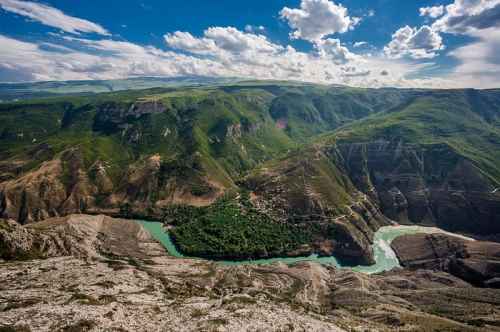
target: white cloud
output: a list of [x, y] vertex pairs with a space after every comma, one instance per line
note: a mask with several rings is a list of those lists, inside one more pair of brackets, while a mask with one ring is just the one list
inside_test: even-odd
[[[292, 37], [304, 39], [313, 43], [314, 52], [299, 52], [291, 46], [274, 43], [262, 34], [266, 28], [258, 26], [247, 26], [244, 32], [232, 27], [211, 27], [205, 30], [202, 36], [194, 36], [188, 32], [177, 31], [164, 36], [169, 52], [152, 46], [144, 46], [124, 41], [119, 41], [107, 38], [98, 40], [52, 33], [47, 41], [27, 42], [0, 35], [0, 81], [80, 80], [85, 79], [111, 79], [135, 76], [173, 76], [190, 75], [243, 77], [261, 79], [295, 80], [331, 84], [345, 84], [367, 87], [395, 86], [414, 87], [418, 86], [441, 87], [450, 83], [432, 78], [408, 79], [417, 75], [429, 64], [414, 64], [401, 59], [389, 59], [379, 54], [355, 55], [336, 38], [326, 38], [332, 34], [346, 32], [360, 22], [360, 18], [349, 17], [347, 9], [328, 0], [302, 0], [300, 9], [283, 8], [280, 16], [288, 21], [293, 30]], [[77, 34], [88, 32], [110, 35], [105, 29], [94, 23], [66, 15], [59, 10], [36, 2], [12, 0], [0, 0], [0, 6], [5, 9], [67, 32]], [[425, 45], [424, 31], [412, 31], [413, 35], [411, 45], [419, 45], [427, 51], [432, 41]], [[357, 42], [355, 46], [362, 46], [363, 42]]]
[[363, 47], [368, 45], [368, 42], [364, 41], [359, 41], [361, 42], [355, 42], [353, 45], [353, 47], [358, 48]]
[[92, 40], [80, 38], [63, 37], [60, 42], [66, 46], [45, 48], [43, 44], [28, 43], [0, 35], [0, 46], [1, 50], [8, 49], [8, 52], [0, 52], [0, 69], [8, 69], [12, 77], [30, 77], [22, 79], [31, 81], [54, 80], [112, 79], [134, 76], [177, 76], [182, 75], [229, 76], [234, 73], [226, 71], [222, 64], [206, 59], [200, 59], [172, 52], [166, 52], [150, 46], [145, 47], [127, 42], [108, 40]]
[[292, 9], [287, 7], [283, 8], [280, 13], [281, 18], [287, 21], [290, 27], [294, 30], [290, 35], [293, 39], [302, 39], [310, 41], [317, 41], [329, 35], [337, 33], [344, 33], [353, 28], [361, 20], [358, 18], [351, 18], [348, 14], [347, 9], [340, 4], [338, 5], [332, 1], [326, 0], [302, 0], [299, 8]]
[[455, 82], [456, 87], [497, 88], [500, 84], [500, 0], [454, 0], [453, 3], [439, 9], [439, 15], [431, 15], [432, 9], [421, 8], [421, 14], [427, 14], [432, 18], [436, 19], [430, 28], [436, 32], [467, 35], [474, 38], [474, 41], [450, 51], [448, 55], [455, 58], [459, 64], [450, 70], [450, 72], [444, 75], [443, 79]]
[[384, 49], [384, 51], [389, 58], [400, 58], [406, 56], [416, 59], [428, 58], [432, 58], [436, 56], [436, 52], [444, 49], [444, 46], [442, 42], [442, 37], [430, 27], [425, 25], [417, 29], [407, 26], [401, 28], [392, 35], [392, 40]]
[[357, 67], [353, 66], [346, 66], [341, 68], [344, 77], [363, 77], [367, 76], [371, 74], [371, 70], [367, 69], [359, 71]]
[[95, 33], [103, 35], [109, 35], [109, 32], [101, 26], [95, 23], [82, 19], [66, 15], [58, 9], [39, 3], [29, 1], [9, 0], [0, 0], [0, 5], [2, 9], [19, 15], [24, 16], [48, 26], [56, 28], [73, 34], [86, 33]]
[[460, 63], [448, 76], [449, 80], [454, 80], [460, 82], [461, 86], [467, 87], [490, 88], [498, 88], [500, 84], [500, 29], [490, 28], [475, 32], [470, 34], [478, 39], [476, 41], [464, 46], [457, 48], [448, 54], [457, 59]]
[[419, 9], [420, 13], [420, 16], [428, 16], [431, 18], [437, 18], [443, 15], [444, 13], [444, 9], [445, 9], [443, 5], [439, 5], [441, 6], [424, 7]]
[[227, 59], [234, 55], [249, 55], [256, 52], [272, 54], [283, 50], [282, 46], [270, 42], [265, 36], [251, 33], [244, 33], [232, 27], [212, 27], [204, 31], [204, 36], [201, 38], [194, 37], [188, 32], [183, 32], [177, 31], [172, 34], [166, 34], [164, 37], [167, 44], [172, 48], [185, 51], [191, 53], [209, 55]]
[[197, 38], [193, 36], [188, 32], [175, 31], [177, 32], [166, 34], [164, 37], [166, 42], [168, 46], [175, 49], [182, 50], [192, 53], [199, 54], [206, 54], [212, 52], [216, 52], [217, 48], [214, 41], [209, 39], [203, 38]]
[[[206, 30], [202, 37], [197, 37], [187, 33], [177, 32], [166, 36], [166, 42], [176, 46], [175, 50], [167, 51], [155, 47], [138, 45], [130, 42], [107, 39], [95, 40], [52, 34], [49, 42], [29, 43], [0, 35], [0, 80], [4, 81], [13, 78], [24, 81], [33, 80], [115, 79], [136, 76], [162, 76], [169, 77], [187, 75], [238, 77], [261, 79], [295, 80], [318, 83], [335, 84], [345, 84], [366, 87], [396, 86], [405, 87], [442, 87], [448, 83], [433, 78], [408, 79], [417, 75], [428, 64], [414, 64], [398, 59], [391, 60], [378, 55], [362, 56], [353, 54], [336, 39], [330, 38], [315, 42], [315, 52], [301, 52], [290, 46], [284, 46], [273, 43], [261, 35], [245, 33], [233, 28], [214, 27]], [[380, 75], [381, 70], [387, 71], [387, 75]]]
[[267, 53], [275, 53], [276, 51], [283, 50], [281, 46], [269, 42], [265, 36], [242, 32], [232, 27], [211, 27], [204, 32], [205, 38], [214, 41], [215, 45], [221, 49], [225, 50], [232, 53], [241, 53], [247, 51], [257, 51]]
[[323, 40], [317, 41], [315, 44], [315, 48], [321, 58], [329, 59], [336, 64], [344, 64], [355, 58], [355, 55], [350, 52], [346, 47], [342, 46], [339, 39], [328, 38]]
[[101, 63], [99, 57], [86, 54], [75, 54], [67, 49], [62, 48], [58, 50], [53, 48], [56, 51], [45, 51], [37, 44], [25, 42], [10, 38], [0, 35], [0, 48], [3, 50], [0, 54], [0, 68], [9, 70], [14, 78], [19, 76], [20, 78], [29, 77], [27, 80], [33, 81], [38, 80], [55, 80], [68, 79], [72, 80], [88, 78], [88, 69]]
[[443, 32], [459, 34], [471, 32], [477, 30], [500, 26], [500, 0], [455, 0], [455, 2], [445, 7], [445, 14], [435, 22], [432, 26], [434, 30]]

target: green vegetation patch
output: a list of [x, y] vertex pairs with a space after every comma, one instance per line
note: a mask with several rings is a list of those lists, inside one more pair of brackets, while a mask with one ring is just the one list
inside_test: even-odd
[[250, 259], [282, 255], [294, 250], [304, 244], [312, 243], [313, 229], [306, 229], [302, 226], [275, 222], [268, 216], [256, 210], [248, 200], [248, 195], [244, 193], [235, 197], [225, 196], [209, 207], [198, 208], [174, 207], [167, 214], [167, 223], [173, 219], [177, 220], [177, 226], [171, 230], [171, 234], [180, 251], [186, 255], [219, 259]]

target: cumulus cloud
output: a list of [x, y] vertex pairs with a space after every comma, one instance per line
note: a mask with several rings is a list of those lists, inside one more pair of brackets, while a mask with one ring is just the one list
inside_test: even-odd
[[392, 35], [392, 41], [383, 49], [386, 55], [391, 58], [400, 58], [406, 56], [416, 59], [428, 58], [432, 58], [436, 56], [438, 51], [443, 50], [444, 46], [442, 42], [442, 37], [430, 27], [426, 25], [419, 28], [413, 28], [409, 26], [402, 27]]
[[453, 3], [445, 7], [445, 14], [435, 22], [432, 26], [434, 30], [443, 32], [459, 34], [471, 32], [477, 30], [500, 26], [500, 0], [455, 0]]
[[109, 35], [109, 32], [101, 26], [87, 20], [67, 15], [58, 9], [37, 2], [13, 0], [0, 0], [0, 6], [3, 10], [27, 17], [48, 26], [56, 28], [66, 32], [75, 34], [86, 33], [96, 33], [102, 35]]
[[265, 36], [242, 32], [232, 27], [213, 27], [206, 30], [204, 33], [206, 39], [211, 40], [220, 48], [229, 52], [236, 53], [244, 52], [249, 50], [267, 53], [273, 53], [277, 51], [282, 50], [281, 46], [269, 42]]
[[[430, 29], [436, 33], [446, 33], [467, 35], [474, 38], [473, 42], [450, 51], [448, 55], [455, 58], [458, 63], [448, 74], [444, 75], [443, 79], [456, 82], [456, 87], [471, 87], [488, 88], [499, 87], [500, 81], [500, 0], [454, 0], [452, 4], [445, 6], [420, 8], [421, 15], [427, 15], [435, 19]], [[439, 40], [435, 38], [434, 45], [439, 45]]]
[[420, 16], [428, 16], [431, 18], [437, 18], [443, 15], [444, 13], [444, 9], [445, 9], [443, 5], [439, 5], [441, 6], [424, 7], [419, 9], [420, 13]]
[[360, 19], [348, 15], [347, 9], [340, 4], [336, 5], [333, 1], [325, 0], [302, 0], [299, 8], [293, 8], [284, 7], [280, 13], [281, 18], [287, 21], [289, 25], [294, 31], [290, 34], [291, 38], [298, 39], [302, 39], [310, 41], [317, 41], [329, 35], [337, 33], [345, 33], [359, 23]]
[[175, 49], [187, 51], [191, 53], [201, 54], [205, 54], [216, 51], [217, 47], [213, 40], [196, 38], [188, 32], [176, 31], [177, 32], [166, 34], [164, 38], [168, 46]]
[[[424, 65], [417, 65], [401, 60], [391, 60], [376, 56], [364, 57], [351, 54], [337, 39], [327, 39], [318, 44], [314, 52], [301, 52], [292, 47], [274, 44], [267, 40], [262, 41], [263, 36], [242, 36], [244, 40], [237, 43], [226, 35], [222, 38], [219, 33], [229, 30], [228, 36], [241, 36], [244, 32], [235, 33], [228, 28], [213, 28], [201, 37], [189, 36], [190, 43], [179, 44], [179, 39], [176, 45], [183, 45], [182, 51], [178, 49], [167, 51], [151, 46], [143, 46], [128, 42], [109, 39], [96, 40], [64, 35], [51, 35], [51, 42], [26, 42], [0, 35], [0, 81], [20, 80], [24, 81], [51, 80], [111, 79], [138, 76], [160, 76], [169, 77], [187, 75], [238, 77], [261, 79], [295, 80], [329, 84], [346, 84], [367, 87], [398, 86], [410, 87], [425, 86], [442, 86], [443, 82], [435, 79], [422, 79], [416, 80], [407, 78], [421, 71]], [[199, 46], [197, 41], [208, 42], [204, 39], [212, 40], [212, 48]], [[390, 74], [385, 76], [379, 75], [380, 68], [386, 68]], [[173, 33], [178, 37], [186, 35]], [[254, 41], [249, 44], [244, 41]]]
[[[400, 87], [436, 87], [449, 86], [449, 82], [433, 78], [421, 77], [417, 75], [429, 64], [415, 64], [403, 59], [389, 59], [379, 54], [369, 55], [355, 55], [336, 38], [327, 38], [332, 34], [345, 32], [354, 27], [361, 19], [348, 16], [347, 9], [328, 0], [302, 0], [300, 7], [295, 9], [283, 8], [280, 14], [293, 29], [292, 37], [311, 41], [315, 50], [308, 52], [299, 51], [289, 45], [281, 45], [273, 42], [263, 35], [264, 27], [246, 26], [243, 32], [233, 27], [211, 27], [205, 30], [201, 36], [195, 36], [188, 32], [178, 31], [166, 34], [164, 38], [168, 50], [156, 47], [141, 45], [108, 37], [101, 39], [82, 37], [81, 33], [94, 33], [111, 36], [104, 28], [92, 22], [69, 16], [54, 8], [31, 1], [0, 0], [0, 6], [6, 10], [73, 34], [50, 33], [46, 40], [28, 42], [0, 35], [0, 81], [82, 80], [89, 79], [112, 79], [139, 76], [160, 76], [169, 77], [187, 75], [238, 77], [261, 79], [295, 80], [329, 84], [346, 84], [365, 87], [395, 86]], [[432, 48], [424, 43], [424, 32], [412, 31], [412, 41], [407, 41], [407, 45], [417, 45], [426, 51]], [[362, 46], [363, 42], [357, 42], [356, 47]]]
[[212, 27], [204, 31], [203, 37], [199, 38], [193, 36], [187, 32], [177, 31], [171, 34], [166, 34], [164, 37], [167, 45], [174, 49], [180, 50], [195, 54], [208, 55], [229, 60], [236, 55], [243, 56], [250, 56], [256, 53], [271, 54], [283, 51], [283, 47], [269, 41], [265, 36], [251, 33], [242, 32], [232, 27]]
[[355, 58], [355, 55], [349, 51], [346, 47], [342, 46], [340, 40], [336, 39], [329, 38], [317, 41], [314, 46], [318, 53], [321, 58], [329, 59], [336, 64], [344, 64]]

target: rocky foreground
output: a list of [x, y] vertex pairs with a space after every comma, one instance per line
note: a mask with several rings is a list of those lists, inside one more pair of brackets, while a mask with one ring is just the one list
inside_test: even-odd
[[[0, 302], [0, 331], [500, 331], [500, 290], [474, 286], [456, 275], [444, 271], [443, 264], [417, 266], [372, 276], [307, 262], [292, 265], [276, 264], [264, 266], [224, 266], [206, 261], [172, 257], [136, 222], [100, 216], [75, 215], [51, 219], [24, 227], [10, 221], [0, 221]], [[403, 250], [397, 253], [402, 258]]]

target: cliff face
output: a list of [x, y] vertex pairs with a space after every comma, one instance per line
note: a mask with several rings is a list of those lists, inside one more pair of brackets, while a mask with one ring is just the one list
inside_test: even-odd
[[[253, 204], [276, 220], [282, 222], [315, 226], [317, 230], [315, 238], [308, 248], [302, 248], [300, 254], [315, 252], [325, 255], [336, 255], [347, 262], [358, 264], [369, 264], [373, 262], [371, 247], [374, 232], [380, 227], [389, 223], [388, 218], [401, 223], [421, 223], [492, 238], [500, 232], [500, 194], [495, 191], [489, 179], [470, 162], [443, 145], [425, 147], [399, 142], [378, 141], [371, 143], [357, 143], [319, 146], [305, 149], [282, 160], [269, 163], [253, 172], [240, 184], [253, 192]], [[158, 155], [153, 155], [129, 165], [118, 182], [113, 180], [106, 163], [98, 161], [88, 167], [80, 150], [76, 148], [62, 152], [59, 157], [43, 163], [38, 169], [16, 178], [0, 183], [0, 212], [4, 218], [13, 218], [22, 223], [29, 223], [56, 216], [62, 216], [74, 213], [104, 213], [117, 216], [162, 219], [164, 207], [174, 204], [207, 205], [213, 203], [225, 190], [223, 185], [207, 177], [194, 174], [187, 177], [181, 173], [177, 173]], [[199, 190], [193, 189], [194, 182]]]
[[130, 165], [118, 183], [113, 183], [105, 163], [98, 161], [86, 168], [83, 157], [78, 149], [64, 151], [58, 158], [45, 162], [37, 169], [15, 179], [0, 183], [0, 216], [17, 220], [21, 223], [30, 223], [53, 217], [85, 212], [96, 214], [101, 213], [129, 217], [133, 215], [161, 219], [161, 208], [166, 205], [177, 204], [204, 205], [212, 203], [222, 192], [222, 185], [203, 177], [192, 177], [189, 181], [197, 181], [204, 192], [194, 192], [191, 186], [181, 177], [174, 176], [164, 169], [160, 155], [155, 155]]
[[346, 262], [356, 264], [373, 264], [373, 256], [371, 246], [374, 232], [380, 227], [389, 223], [387, 219], [381, 213], [372, 199], [355, 188], [338, 161], [339, 157], [335, 151], [318, 147], [314, 147], [295, 154], [275, 163], [270, 163], [255, 171], [245, 179], [245, 184], [254, 194], [254, 204], [260, 209], [277, 219], [287, 223], [314, 225], [318, 230], [314, 250], [323, 255], [335, 255]]
[[28, 223], [45, 219], [50, 217], [62, 215], [85, 210], [87, 206], [92, 206], [99, 191], [97, 187], [91, 183], [86, 173], [82, 168], [81, 161], [77, 150], [69, 150], [58, 158], [45, 162], [36, 170], [12, 180], [0, 183], [0, 209], [2, 217], [15, 219], [22, 223]]
[[459, 238], [438, 234], [417, 234], [419, 235], [403, 236], [397, 239], [391, 244], [397, 254], [402, 266], [414, 269], [422, 268], [445, 271], [478, 286], [500, 288], [500, 244], [492, 242], [480, 241], [469, 241]]
[[436, 225], [447, 230], [465, 232], [480, 235], [488, 235], [500, 233], [500, 197], [495, 190], [492, 180], [487, 177], [484, 172], [470, 161], [455, 152], [448, 145], [430, 145], [424, 146], [404, 143], [400, 141], [376, 141], [367, 143], [338, 144], [338, 148], [342, 155], [347, 171], [355, 186], [379, 204], [381, 211], [390, 219], [403, 223], [414, 223]]

